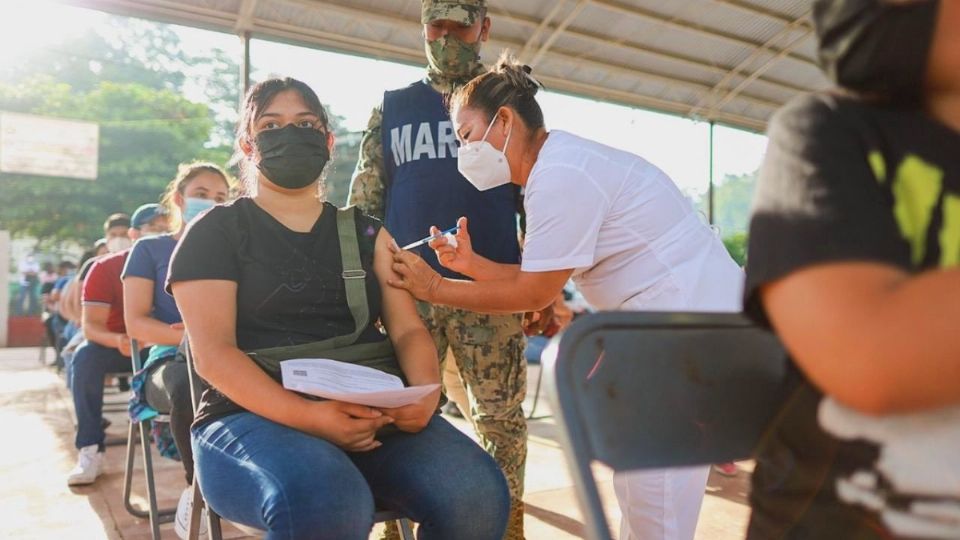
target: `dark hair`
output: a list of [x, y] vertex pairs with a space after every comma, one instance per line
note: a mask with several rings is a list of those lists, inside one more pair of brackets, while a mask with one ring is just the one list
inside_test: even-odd
[[509, 107], [516, 112], [531, 131], [544, 127], [544, 117], [535, 95], [544, 86], [531, 76], [531, 68], [518, 62], [509, 51], [505, 51], [493, 68], [471, 80], [465, 85], [456, 90], [450, 98], [448, 105], [451, 110], [455, 108], [473, 108], [483, 111], [488, 118], [492, 118], [501, 107]]
[[129, 228], [131, 223], [129, 215], [122, 213], [117, 213], [110, 215], [104, 223], [104, 232], [106, 232], [110, 229], [116, 227], [121, 226]]
[[189, 163], [181, 163], [178, 167], [177, 173], [175, 177], [167, 186], [164, 193], [161, 198], [160, 203], [167, 211], [169, 216], [174, 216], [174, 222], [172, 228], [175, 232], [179, 226], [179, 214], [173, 211], [173, 200], [176, 193], [183, 195], [191, 180], [201, 173], [205, 172], [219, 175], [223, 180], [229, 192], [233, 189], [235, 183], [231, 177], [220, 167], [213, 163], [196, 161]]
[[87, 262], [89, 260], [95, 257], [97, 249], [96, 248], [92, 249], [89, 249], [83, 252], [79, 260], [79, 267], [83, 267]]
[[236, 131], [236, 148], [232, 162], [239, 164], [240, 177], [247, 194], [252, 195], [256, 193], [256, 174], [248, 169], [249, 163], [240, 146], [241, 140], [253, 144], [253, 126], [278, 93], [290, 90], [297, 92], [301, 97], [309, 110], [318, 117], [325, 131], [330, 132], [329, 118], [323, 105], [316, 94], [306, 83], [289, 77], [268, 79], [260, 82], [250, 88], [245, 97]]

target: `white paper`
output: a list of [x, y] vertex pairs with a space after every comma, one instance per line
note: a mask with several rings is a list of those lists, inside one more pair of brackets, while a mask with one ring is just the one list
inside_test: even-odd
[[439, 384], [404, 387], [400, 378], [376, 369], [329, 359], [314, 358], [312, 359], [294, 359], [281, 362], [281, 375], [284, 388], [324, 398], [375, 407], [393, 408], [411, 404], [439, 388]]

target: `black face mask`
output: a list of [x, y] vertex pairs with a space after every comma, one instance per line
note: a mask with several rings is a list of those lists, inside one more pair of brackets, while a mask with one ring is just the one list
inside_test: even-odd
[[298, 189], [308, 186], [319, 178], [330, 157], [330, 153], [327, 147], [327, 135], [313, 128], [302, 128], [291, 124], [281, 129], [265, 130], [256, 135], [255, 142], [260, 158], [257, 168], [274, 184], [287, 189]]
[[940, 0], [922, 0], [911, 2], [893, 2], [886, 0], [819, 0], [814, 4], [813, 17], [819, 40], [819, 55], [822, 68], [835, 83], [842, 87], [899, 104], [912, 105], [919, 103], [923, 92], [926, 69]]

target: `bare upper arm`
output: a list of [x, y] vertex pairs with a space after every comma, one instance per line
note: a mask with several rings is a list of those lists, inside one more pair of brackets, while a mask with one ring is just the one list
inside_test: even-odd
[[417, 311], [414, 298], [405, 290], [388, 285], [387, 280], [391, 278], [400, 278], [392, 270], [393, 257], [388, 245], [394, 240], [385, 228], [381, 228], [376, 239], [373, 265], [375, 274], [380, 285], [382, 297], [382, 320], [388, 334], [392, 340], [398, 339], [408, 331], [425, 328]]
[[89, 303], [83, 303], [81, 309], [81, 314], [82, 326], [85, 332], [89, 332], [91, 329], [96, 330], [106, 330], [110, 311], [110, 307], [106, 305]]
[[129, 276], [123, 279], [124, 315], [127, 327], [131, 327], [134, 320], [139, 317], [149, 317], [153, 309], [153, 297], [155, 281], [141, 277]]
[[225, 348], [236, 348], [236, 306], [237, 282], [225, 280], [196, 280], [172, 283], [171, 289], [181, 314], [195, 354], [195, 360], [199, 368], [206, 358], [215, 357], [218, 350]]
[[858, 402], [863, 397], [850, 393], [874, 387], [870, 379], [884, 375], [875, 368], [873, 361], [881, 352], [882, 340], [875, 338], [876, 332], [884, 327], [883, 306], [890, 291], [909, 277], [906, 273], [892, 266], [876, 263], [847, 262], [818, 265], [793, 272], [763, 287], [760, 291], [760, 298], [771, 323], [797, 364], [820, 389], [849, 403]]

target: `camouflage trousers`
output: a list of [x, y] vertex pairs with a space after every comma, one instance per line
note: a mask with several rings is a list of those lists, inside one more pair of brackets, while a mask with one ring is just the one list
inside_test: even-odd
[[501, 466], [506, 477], [512, 499], [522, 500], [527, 446], [527, 430], [522, 405], [526, 392], [526, 364], [524, 356], [525, 339], [522, 332], [520, 315], [497, 315], [477, 313], [444, 306], [435, 306], [420, 302], [417, 309], [434, 339], [442, 364], [449, 347], [465, 391], [469, 408], [467, 417], [471, 422], [483, 446]]
[[[527, 450], [527, 428], [522, 406], [526, 391], [526, 361], [524, 356], [525, 340], [521, 326], [521, 315], [490, 315], [418, 302], [418, 311], [435, 342], [445, 380], [449, 380], [449, 372], [444, 374], [448, 348], [456, 365], [465, 398], [451, 396], [473, 426], [483, 447], [497, 462], [505, 474], [511, 497], [511, 513], [505, 540], [523, 540], [523, 506], [524, 472]], [[395, 523], [386, 523], [379, 538], [383, 540], [400, 539]]]

